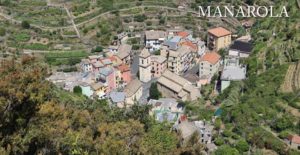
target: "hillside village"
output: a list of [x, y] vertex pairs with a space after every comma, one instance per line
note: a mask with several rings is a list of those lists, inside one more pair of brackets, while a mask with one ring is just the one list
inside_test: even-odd
[[[298, 155], [300, 148], [300, 32], [299, 14], [300, 0], [275, 1], [267, 0], [228, 1], [192, 0], [27, 0], [10, 1], [0, 0], [0, 154], [181, 154], [234, 155], [243, 154]], [[250, 6], [287, 6], [290, 18], [247, 18], [225, 17], [199, 17], [199, 6], [213, 6], [242, 6], [243, 10]]]
[[[111, 106], [115, 106], [121, 108], [129, 108], [135, 104], [147, 104], [152, 106], [153, 108], [150, 114], [154, 116], [156, 120], [161, 122], [166, 121], [174, 124], [174, 130], [179, 131], [183, 133], [183, 139], [187, 139], [196, 131], [200, 132], [202, 142], [207, 144], [210, 152], [215, 150], [216, 148], [211, 139], [213, 128], [212, 124], [217, 116], [209, 120], [201, 120], [190, 122], [184, 112], [184, 106], [179, 102], [193, 102], [198, 100], [203, 97], [201, 93], [201, 88], [214, 82], [214, 89], [212, 94], [216, 95], [220, 93], [230, 86], [230, 81], [240, 81], [246, 79], [247, 68], [240, 63], [240, 59], [246, 58], [251, 54], [252, 48], [251, 38], [247, 35], [232, 41], [232, 32], [222, 27], [217, 27], [208, 30], [207, 35], [207, 40], [203, 40], [193, 37], [193, 32], [187, 30], [177, 29], [171, 29], [167, 31], [155, 30], [145, 31], [144, 48], [140, 51], [134, 51], [131, 46], [120, 40], [116, 45], [110, 46], [100, 55], [91, 55], [81, 61], [78, 65], [80, 72], [73, 72], [69, 73], [57, 72], [50, 76], [48, 80], [68, 91], [73, 91], [76, 87], [80, 87], [83, 95], [95, 99], [105, 99], [109, 100]], [[154, 99], [149, 96], [150, 85], [155, 85], [161, 95], [161, 99]], [[217, 52], [222, 48], [228, 53], [222, 56]], [[127, 37], [124, 33], [122, 39]]]

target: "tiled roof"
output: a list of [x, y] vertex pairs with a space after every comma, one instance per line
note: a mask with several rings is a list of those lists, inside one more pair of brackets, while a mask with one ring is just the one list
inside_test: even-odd
[[150, 54], [148, 50], [149, 49], [144, 48], [141, 52], [139, 56], [143, 58], [146, 58], [150, 56]]
[[120, 70], [121, 72], [125, 72], [130, 70], [129, 66], [125, 64], [121, 64], [121, 65], [117, 67], [119, 71]]
[[190, 41], [186, 41], [181, 44], [189, 47], [194, 51], [197, 51], [198, 47], [198, 46]]
[[152, 40], [156, 40], [161, 38], [165, 38], [166, 36], [166, 32], [162, 31], [156, 31], [150, 30], [152, 31], [146, 31], [145, 34], [146, 35], [146, 39]]
[[132, 49], [132, 46], [127, 44], [122, 44], [118, 49], [117, 57], [120, 57], [118, 58], [123, 59], [129, 56]]
[[103, 59], [101, 60], [104, 65], [107, 65], [112, 64], [111, 60], [109, 59]]
[[91, 85], [92, 89], [96, 91], [97, 90], [101, 88], [102, 86], [103, 88], [103, 84], [99, 82]]
[[87, 57], [90, 59], [97, 59], [102, 57], [98, 55], [97, 55], [92, 55]]
[[131, 97], [132, 96], [142, 87], [142, 83], [137, 79], [136, 79], [132, 81], [126, 86], [126, 89], [125, 87], [124, 91], [127, 97]]
[[100, 68], [99, 73], [105, 76], [107, 76], [111, 74], [111, 72], [112, 74], [114, 70], [112, 68], [106, 67], [101, 69]]
[[188, 36], [189, 34], [189, 33], [185, 31], [181, 31], [177, 33], [177, 35], [183, 37], [184, 38]]
[[114, 56], [112, 56], [108, 58], [112, 61], [117, 61], [117, 58]]
[[93, 66], [98, 68], [99, 67], [103, 67], [104, 66], [101, 62], [97, 61], [98, 62], [93, 63]]
[[83, 59], [80, 61], [84, 64], [90, 64], [90, 60], [88, 59]]
[[201, 59], [201, 61], [207, 61], [212, 64], [215, 64], [219, 61], [221, 57], [218, 53], [214, 52], [209, 52], [205, 54]]
[[151, 57], [151, 61], [154, 61], [161, 64], [165, 62], [167, 59], [165, 57], [158, 55], [152, 55]]
[[300, 144], [300, 136], [296, 135], [291, 135], [287, 138], [293, 143]]
[[218, 27], [216, 28], [215, 28], [208, 30], [209, 33], [217, 37], [222, 37], [228, 35], [230, 35], [232, 33], [226, 29], [222, 27]]
[[114, 103], [123, 102], [124, 102], [125, 98], [125, 93], [123, 92], [111, 92], [109, 96]]

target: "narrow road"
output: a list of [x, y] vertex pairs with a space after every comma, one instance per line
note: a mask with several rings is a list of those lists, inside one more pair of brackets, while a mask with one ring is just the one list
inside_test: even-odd
[[80, 38], [80, 34], [79, 29], [78, 31], [76, 24], [75, 26], [74, 18], [67, 7], [64, 5], [64, 9], [65, 9], [70, 19], [74, 29], [75, 29], [76, 33], [78, 37], [79, 38]]

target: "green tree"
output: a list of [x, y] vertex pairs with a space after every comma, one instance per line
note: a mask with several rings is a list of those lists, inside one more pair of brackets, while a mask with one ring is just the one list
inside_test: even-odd
[[216, 150], [214, 154], [217, 155], [239, 155], [238, 149], [237, 151], [236, 149], [231, 147], [228, 145], [223, 145], [221, 146]]
[[22, 21], [21, 26], [26, 29], [29, 29], [30, 27], [30, 23], [27, 21]]
[[91, 52], [102, 52], [103, 51], [103, 47], [99, 46], [97, 46], [91, 50], [93, 51]]
[[76, 94], [82, 94], [82, 88], [80, 86], [76, 86], [73, 88], [73, 92]]
[[0, 28], [0, 36], [5, 36], [6, 32], [6, 29], [1, 27]]
[[142, 138], [139, 144], [141, 145], [141, 152], [144, 154], [163, 154], [170, 153], [176, 149], [176, 146], [178, 142], [178, 140], [175, 134], [169, 131], [168, 132], [169, 126], [165, 126], [164, 124], [155, 124], [150, 128], [148, 133]]
[[219, 146], [223, 145], [225, 142], [223, 138], [219, 137], [215, 139], [215, 144]]
[[161, 91], [160, 93], [157, 87], [157, 83], [155, 82], [156, 83], [152, 83], [150, 87], [149, 94], [149, 99], [158, 99], [162, 96]]
[[244, 140], [239, 140], [236, 145], [236, 149], [241, 153], [245, 152], [249, 150], [249, 144]]
[[275, 129], [278, 131], [282, 131], [286, 129], [292, 128], [294, 127], [293, 123], [292, 119], [293, 121], [293, 119], [287, 116], [284, 116], [278, 119], [273, 127]]
[[144, 15], [138, 15], [134, 16], [134, 20], [138, 22], [144, 22], [147, 18], [147, 16], [143, 14]]

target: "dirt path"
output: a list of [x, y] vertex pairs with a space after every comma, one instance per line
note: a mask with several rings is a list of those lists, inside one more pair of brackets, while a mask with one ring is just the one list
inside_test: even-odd
[[76, 32], [78, 38], [80, 38], [80, 34], [79, 29], [78, 31], [76, 24], [75, 26], [74, 17], [70, 12], [69, 10], [65, 5], [64, 8], [66, 11], [70, 19], [74, 29]]

